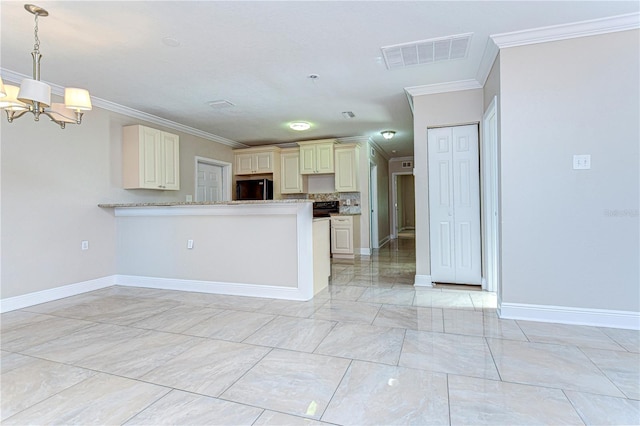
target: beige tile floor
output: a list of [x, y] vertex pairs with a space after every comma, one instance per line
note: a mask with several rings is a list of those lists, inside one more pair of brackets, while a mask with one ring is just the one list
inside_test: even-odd
[[504, 320], [496, 317], [496, 296], [467, 288], [413, 289], [415, 269], [414, 239], [400, 239], [373, 254], [350, 263], [333, 263], [332, 286], [309, 303], [136, 288], [113, 287], [1, 315], [1, 420], [3, 424], [84, 424], [295, 425], [488, 424], [511, 425], [540, 424], [640, 424], [640, 331]]

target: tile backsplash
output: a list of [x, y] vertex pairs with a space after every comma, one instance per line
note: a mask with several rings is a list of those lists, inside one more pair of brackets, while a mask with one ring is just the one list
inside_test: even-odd
[[283, 194], [283, 198], [290, 199], [307, 199], [315, 201], [340, 201], [340, 213], [345, 214], [361, 214], [360, 192], [355, 192], [341, 193], [335, 192], [333, 193], [322, 193], [300, 194]]

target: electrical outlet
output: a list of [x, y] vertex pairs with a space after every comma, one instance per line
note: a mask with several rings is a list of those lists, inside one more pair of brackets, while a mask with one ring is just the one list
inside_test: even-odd
[[189, 249], [193, 249], [194, 243], [195, 242], [191, 239], [189, 239], [187, 243], [187, 248]]
[[587, 155], [574, 155], [573, 158], [573, 168], [574, 170], [581, 169], [590, 169], [591, 167], [590, 163], [591, 159], [591, 155], [585, 154]]
[[186, 195], [186, 202], [192, 202], [192, 195]]
[[81, 250], [88, 250], [89, 248], [89, 241], [85, 240], [84, 239], [81, 243]]

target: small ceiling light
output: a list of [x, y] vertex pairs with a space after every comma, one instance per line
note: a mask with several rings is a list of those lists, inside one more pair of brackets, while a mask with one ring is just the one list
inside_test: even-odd
[[174, 38], [170, 37], [165, 37], [161, 39], [161, 40], [163, 44], [169, 47], [176, 47], [180, 46], [180, 41]]
[[393, 138], [396, 132], [391, 130], [384, 130], [386, 131], [382, 131], [381, 133], [384, 138], [384, 139], [389, 140]]
[[64, 104], [51, 103], [51, 87], [40, 80], [40, 63], [42, 56], [39, 49], [40, 45], [38, 34], [38, 17], [48, 17], [48, 12], [44, 9], [31, 4], [26, 4], [25, 9], [35, 16], [34, 37], [35, 41], [32, 53], [33, 79], [26, 78], [22, 80], [20, 87], [9, 85], [0, 88], [3, 93], [0, 99], [0, 108], [6, 111], [8, 121], [12, 123], [14, 119], [19, 118], [28, 112], [32, 112], [35, 121], [39, 121], [40, 115], [46, 115], [63, 129], [66, 123], [81, 124], [84, 111], [92, 109], [90, 96], [88, 90], [76, 88], [64, 88]]
[[303, 131], [308, 130], [311, 126], [309, 123], [305, 122], [293, 122], [289, 124], [289, 126], [290, 128], [297, 131]]

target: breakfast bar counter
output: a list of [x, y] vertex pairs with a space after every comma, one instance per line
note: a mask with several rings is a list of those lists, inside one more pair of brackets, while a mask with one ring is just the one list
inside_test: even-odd
[[311, 200], [269, 200], [264, 201], [188, 202], [133, 203], [99, 204], [101, 208], [112, 209], [116, 218], [117, 252], [117, 284], [121, 285], [295, 300], [309, 300], [316, 294], [327, 287], [330, 272], [329, 233], [329, 219], [313, 219]]

